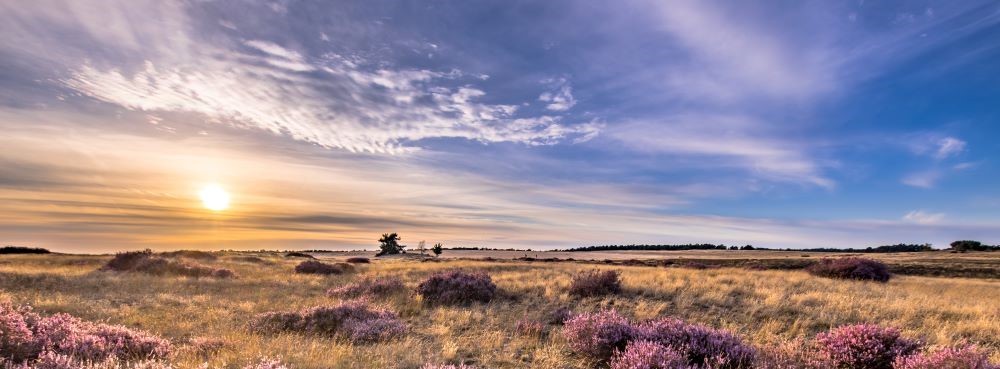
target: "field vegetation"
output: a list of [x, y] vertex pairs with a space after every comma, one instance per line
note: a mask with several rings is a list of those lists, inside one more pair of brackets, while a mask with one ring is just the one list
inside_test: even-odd
[[[165, 360], [177, 368], [244, 368], [420, 368], [426, 365], [489, 368], [651, 368], [701, 364], [718, 367], [798, 368], [809, 362], [818, 367], [923, 368], [983, 368], [1000, 358], [1000, 279], [896, 275], [885, 281], [830, 278], [811, 274], [804, 269], [780, 270], [711, 263], [719, 259], [708, 251], [703, 255], [685, 254], [685, 260], [661, 258], [654, 263], [627, 255], [612, 262], [500, 260], [376, 258], [338, 274], [295, 273], [302, 260], [279, 253], [225, 253], [155, 256], [174, 262], [233, 271], [234, 278], [104, 271], [114, 256], [40, 255], [5, 255], [0, 258], [0, 298], [12, 308], [30, 305], [41, 318], [68, 314], [88, 326], [116, 327], [153, 340], [161, 338], [171, 349]], [[934, 252], [896, 259], [891, 254], [880, 258], [891, 271], [899, 260], [942, 269], [957, 258], [980, 258], [991, 269], [999, 259], [970, 252], [960, 255]], [[322, 263], [336, 265], [355, 255], [330, 253], [319, 256]], [[708, 261], [709, 268], [677, 267], [693, 260]], [[575, 284], [600, 293], [573, 293]], [[864, 342], [865, 352], [852, 349], [851, 342]]]

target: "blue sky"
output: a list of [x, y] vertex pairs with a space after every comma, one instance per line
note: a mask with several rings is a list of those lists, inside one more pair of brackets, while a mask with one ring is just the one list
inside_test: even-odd
[[[1000, 5], [990, 1], [822, 2], [629, 1], [604, 3], [564, 1], [528, 2], [132, 1], [3, 3], [0, 7], [0, 139], [0, 241], [75, 251], [105, 251], [126, 248], [370, 248], [380, 232], [399, 231], [408, 242], [422, 239], [454, 245], [549, 248], [594, 244], [707, 242], [782, 247], [860, 247], [900, 242], [945, 244], [961, 237], [1000, 244], [1000, 190], [996, 185], [1000, 127]], [[233, 207], [221, 215], [197, 207], [197, 189], [215, 182], [232, 193]]]

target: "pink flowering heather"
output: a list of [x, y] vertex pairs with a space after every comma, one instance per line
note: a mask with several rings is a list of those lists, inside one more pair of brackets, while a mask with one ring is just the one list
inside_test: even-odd
[[634, 335], [634, 329], [631, 321], [612, 310], [606, 310], [595, 313], [585, 313], [577, 314], [565, 322], [562, 333], [570, 348], [588, 356], [601, 360], [608, 360], [616, 350], [621, 350]]
[[201, 265], [173, 260], [169, 260], [163, 257], [155, 255], [151, 250], [117, 253], [101, 270], [106, 271], [129, 272], [136, 272], [160, 276], [169, 275], [195, 277], [236, 278], [235, 274], [231, 269], [213, 268]]
[[374, 308], [362, 301], [352, 301], [330, 306], [321, 306], [303, 310], [298, 312], [270, 312], [257, 315], [250, 323], [251, 329], [264, 332], [273, 331], [288, 331], [327, 335], [336, 335], [344, 337], [356, 342], [370, 342], [386, 340], [403, 335], [407, 329], [406, 325], [393, 313], [383, 309]]
[[847, 257], [832, 259], [827, 258], [821, 260], [806, 269], [811, 274], [823, 277], [843, 279], [868, 280], [880, 282], [886, 282], [891, 278], [891, 274], [885, 264], [879, 261], [870, 259], [854, 257]]
[[616, 352], [610, 362], [610, 369], [689, 369], [687, 361], [683, 354], [659, 344], [653, 342], [640, 340], [629, 343], [626, 347], [624, 351]]
[[41, 317], [25, 307], [16, 308], [8, 304], [0, 304], [0, 358], [15, 363], [35, 362], [45, 357], [54, 366], [67, 361], [61, 356], [69, 356], [73, 360], [92, 362], [100, 362], [112, 359], [131, 360], [163, 358], [169, 355], [171, 347], [168, 341], [145, 332], [134, 330], [119, 326], [87, 322], [67, 314], [57, 314], [47, 317]]
[[951, 348], [943, 348], [930, 353], [924, 353], [902, 357], [897, 357], [896, 361], [893, 367], [895, 369], [1000, 369], [1000, 365], [992, 364], [989, 361], [988, 354], [984, 351], [977, 347], [972, 345], [961, 346], [963, 347]]
[[342, 297], [378, 296], [397, 292], [405, 290], [405, 285], [399, 278], [393, 277], [382, 277], [372, 278], [368, 277], [340, 287], [331, 289], [327, 291], [328, 296]]
[[691, 324], [672, 318], [663, 318], [641, 323], [635, 330], [635, 336], [639, 339], [656, 343], [677, 351], [686, 358], [688, 364], [698, 367], [727, 368], [745, 368], [750, 366], [756, 354], [755, 349], [730, 332], [701, 325]]
[[603, 271], [597, 270], [593, 270], [575, 275], [572, 280], [569, 289], [569, 294], [582, 297], [610, 295], [621, 292], [621, 285], [619, 279], [619, 272], [611, 270]]
[[486, 273], [468, 273], [460, 271], [448, 271], [433, 274], [418, 285], [417, 291], [426, 302], [446, 304], [458, 304], [474, 302], [490, 302], [497, 293], [497, 287]]
[[892, 369], [893, 363], [898, 357], [910, 355], [920, 348], [919, 342], [903, 338], [897, 329], [887, 328], [872, 324], [859, 324], [839, 327], [818, 335], [815, 342], [819, 353], [830, 360], [840, 368], [865, 369]]

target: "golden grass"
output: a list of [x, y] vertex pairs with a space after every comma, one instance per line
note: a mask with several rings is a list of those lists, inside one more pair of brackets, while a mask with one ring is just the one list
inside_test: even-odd
[[[928, 343], [947, 345], [966, 340], [989, 347], [1000, 360], [1000, 280], [915, 277], [898, 277], [886, 284], [816, 278], [800, 271], [751, 271], [727, 268], [703, 270], [552, 263], [495, 262], [462, 260], [428, 263], [400, 260], [378, 260], [369, 265], [359, 265], [356, 273], [338, 276], [295, 275], [292, 271], [298, 260], [287, 260], [279, 256], [260, 254], [271, 264], [256, 264], [231, 260], [232, 253], [208, 264], [234, 269], [241, 277], [233, 280], [200, 279], [120, 274], [96, 271], [109, 257], [58, 255], [11, 255], [0, 257], [0, 298], [31, 305], [43, 313], [65, 312], [89, 319], [145, 329], [171, 339], [179, 349], [174, 361], [183, 369], [206, 362], [213, 366], [239, 367], [261, 356], [278, 356], [295, 368], [417, 368], [424, 363], [472, 363], [490, 368], [587, 368], [593, 365], [571, 353], [553, 325], [541, 336], [520, 336], [513, 330], [518, 319], [545, 319], [546, 313], [562, 305], [581, 312], [611, 307], [638, 319], [667, 315], [732, 330], [754, 343], [764, 344], [813, 335], [836, 325], [868, 321], [900, 328], [909, 336], [924, 338]], [[377, 300], [400, 314], [411, 326], [411, 332], [399, 340], [371, 345], [358, 345], [327, 338], [294, 334], [260, 335], [245, 330], [249, 317], [265, 311], [298, 309], [337, 302], [324, 294], [328, 288], [343, 285], [362, 275], [399, 275], [411, 288], [432, 272], [451, 268], [481, 269], [490, 273], [504, 295], [493, 303], [458, 307], [425, 306], [406, 292]], [[574, 299], [565, 292], [574, 273], [593, 268], [621, 270], [624, 293], [612, 298]], [[223, 350], [205, 355], [185, 344], [194, 337], [221, 338], [229, 343]]]

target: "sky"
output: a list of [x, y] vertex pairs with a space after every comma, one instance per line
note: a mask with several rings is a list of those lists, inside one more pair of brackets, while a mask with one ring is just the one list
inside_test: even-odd
[[[1000, 4], [994, 1], [562, 1], [49, 1], [0, 0], [0, 244], [27, 245], [67, 252], [105, 252], [136, 249], [372, 249], [383, 232], [399, 232], [405, 244], [442, 242], [447, 246], [548, 249], [590, 245], [708, 243], [788, 248], [873, 246], [901, 243], [931, 243], [940, 248], [959, 238], [1000, 244]], [[230, 194], [230, 208], [219, 212], [203, 207], [198, 192], [214, 184]]]

